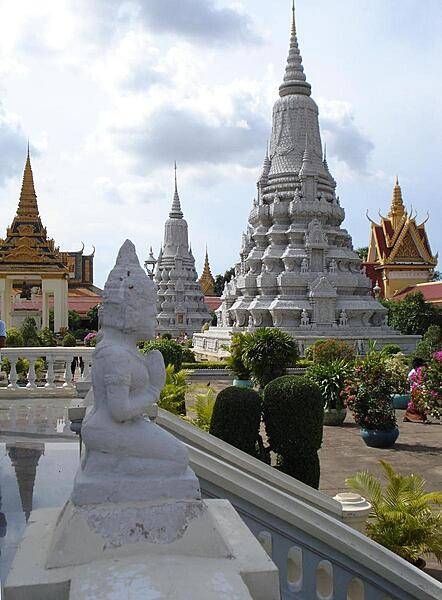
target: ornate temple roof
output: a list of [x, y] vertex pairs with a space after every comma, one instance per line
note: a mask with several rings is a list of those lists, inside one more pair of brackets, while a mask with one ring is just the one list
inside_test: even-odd
[[17, 271], [22, 267], [31, 272], [34, 271], [67, 274], [67, 253], [61, 253], [55, 245], [54, 240], [48, 238], [46, 228], [43, 227], [39, 213], [30, 158], [29, 146], [28, 150], [17, 212], [10, 227], [7, 229], [6, 238], [0, 241], [0, 272], [12, 272]]
[[437, 257], [433, 257], [425, 228], [426, 219], [418, 225], [416, 221], [416, 213], [413, 217], [412, 210], [409, 214], [404, 205], [401, 188], [397, 177], [396, 177], [391, 204], [387, 217], [382, 216], [379, 224], [371, 220], [371, 232], [367, 263], [371, 264], [375, 263], [379, 265], [394, 264], [419, 264], [434, 267], [437, 263]]
[[199, 280], [202, 290], [205, 296], [215, 296], [215, 292], [214, 288], [215, 284], [215, 281], [211, 272], [208, 255], [207, 245], [206, 247], [203, 271]]

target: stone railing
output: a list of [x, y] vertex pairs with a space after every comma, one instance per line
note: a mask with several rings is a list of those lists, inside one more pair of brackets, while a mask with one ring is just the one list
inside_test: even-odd
[[[92, 355], [94, 348], [88, 347], [22, 347], [18, 348], [3, 348], [0, 353], [0, 359], [7, 358], [11, 366], [8, 378], [7, 386], [0, 387], [0, 396], [18, 396], [22, 397], [33, 396], [56, 396], [61, 395], [72, 396], [76, 395], [76, 385], [84, 384], [86, 387], [90, 386], [91, 378], [91, 367]], [[19, 359], [26, 359], [30, 364], [24, 381], [19, 381], [17, 370], [17, 363]], [[43, 357], [45, 361], [44, 381], [38, 381], [36, 373], [36, 361]], [[79, 359], [73, 376], [71, 366], [75, 356]], [[80, 370], [80, 357], [83, 365]]]
[[442, 586], [434, 579], [341, 521], [345, 516], [340, 505], [328, 496], [304, 485], [164, 411], [159, 410], [157, 422], [187, 444], [189, 451], [190, 463], [199, 479], [203, 496], [209, 498], [228, 498], [279, 568], [281, 596], [284, 600], [428, 600], [442, 596]]

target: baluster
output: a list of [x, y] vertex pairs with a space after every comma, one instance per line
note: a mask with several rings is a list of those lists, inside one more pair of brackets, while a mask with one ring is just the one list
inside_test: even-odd
[[66, 359], [66, 363], [64, 375], [64, 379], [63, 388], [72, 388], [73, 386], [73, 378], [71, 370], [71, 364], [73, 359], [73, 355], [67, 355], [65, 361]]
[[27, 388], [31, 388], [33, 389], [37, 387], [35, 381], [36, 381], [35, 364], [36, 359], [34, 358], [30, 358], [29, 361], [29, 368], [27, 376], [28, 382], [26, 386]]
[[18, 357], [10, 357], [10, 361], [11, 367], [10, 371], [9, 378], [10, 383], [8, 384], [8, 388], [15, 389], [19, 387], [17, 383], [18, 377], [16, 367]]
[[64, 422], [63, 433], [71, 433], [70, 426], [69, 414], [69, 410], [67, 407], [64, 414]]
[[82, 375], [80, 381], [85, 382], [90, 382], [91, 380], [91, 355], [88, 351], [86, 354], [82, 355], [84, 366], [83, 374]]
[[55, 380], [54, 361], [54, 357], [51, 355], [47, 356], [46, 355], [47, 367], [46, 380], [45, 387], [48, 388], [54, 388], [56, 387]]

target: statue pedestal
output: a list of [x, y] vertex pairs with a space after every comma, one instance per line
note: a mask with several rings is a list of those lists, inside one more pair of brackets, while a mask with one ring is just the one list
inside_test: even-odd
[[40, 509], [32, 512], [30, 520], [7, 579], [5, 589], [5, 600], [80, 600], [90, 598], [105, 600], [112, 598], [138, 600], [149, 598], [180, 600], [187, 598], [194, 600], [219, 600], [227, 598], [266, 600], [280, 599], [278, 573], [276, 567], [227, 500], [208, 500], [191, 502], [135, 503], [89, 505], [77, 507], [69, 501], [61, 512], [57, 509]]

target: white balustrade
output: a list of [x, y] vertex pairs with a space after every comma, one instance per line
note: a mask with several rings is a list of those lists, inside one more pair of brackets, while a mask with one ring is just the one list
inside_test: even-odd
[[[0, 360], [7, 357], [11, 366], [8, 378], [8, 386], [0, 389], [0, 397], [9, 395], [18, 396], [37, 396], [41, 397], [59, 395], [75, 395], [75, 385], [76, 381], [86, 384], [91, 383], [91, 365], [94, 348], [90, 347], [34, 347], [32, 348], [3, 348], [0, 353]], [[26, 359], [30, 364], [25, 378], [20, 373], [21, 381], [17, 372], [17, 366], [19, 359]], [[45, 361], [45, 372], [43, 381], [37, 380], [36, 363], [42, 357]], [[72, 362], [77, 357], [77, 367], [73, 375], [72, 371]], [[79, 368], [80, 361], [83, 366]]]

